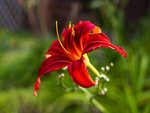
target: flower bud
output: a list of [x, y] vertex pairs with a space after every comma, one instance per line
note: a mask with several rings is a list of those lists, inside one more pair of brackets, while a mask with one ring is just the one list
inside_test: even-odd
[[106, 66], [106, 70], [109, 71], [110, 69], [110, 67], [108, 66]]
[[100, 70], [105, 71], [105, 68], [103, 67], [100, 68], [102, 69]]
[[114, 64], [113, 61], [112, 63], [111, 61], [110, 66], [112, 66], [113, 68]]

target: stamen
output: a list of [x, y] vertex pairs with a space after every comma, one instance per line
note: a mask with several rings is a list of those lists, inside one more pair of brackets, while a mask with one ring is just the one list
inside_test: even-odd
[[97, 76], [100, 78], [102, 78], [102, 77], [95, 67], [89, 62], [88, 63], [85, 59], [84, 64], [85, 62], [86, 66], [88, 66], [96, 75]]
[[89, 58], [88, 58], [87, 54], [85, 54], [83, 55], [86, 61], [86, 62], [90, 62]]
[[58, 23], [57, 25], [58, 22], [56, 20], [56, 31], [58, 39], [59, 42], [61, 46], [66, 53], [70, 54], [65, 48], [61, 42], [60, 37], [59, 39], [58, 28]]
[[73, 23], [72, 31], [72, 35], [75, 36], [74, 25]]
[[102, 77], [95, 67], [91, 64], [89, 59], [87, 55], [88, 54], [85, 54], [83, 55], [85, 60], [84, 61], [84, 62], [86, 65], [87, 66], [99, 77], [102, 78]]
[[69, 29], [71, 29], [71, 21], [69, 21]]

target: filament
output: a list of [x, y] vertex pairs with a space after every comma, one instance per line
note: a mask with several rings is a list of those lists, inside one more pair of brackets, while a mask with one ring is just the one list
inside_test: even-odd
[[67, 53], [69, 53], [65, 48], [61, 42], [61, 41], [59, 37], [58, 28], [58, 22], [56, 20], [56, 31], [58, 39], [59, 42], [63, 50]]

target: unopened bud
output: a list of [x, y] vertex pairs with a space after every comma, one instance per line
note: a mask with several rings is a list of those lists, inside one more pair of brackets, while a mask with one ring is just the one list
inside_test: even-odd
[[105, 86], [104, 91], [105, 92], [107, 92], [107, 88]]
[[57, 76], [60, 78], [64, 77], [64, 73], [62, 73]]
[[101, 74], [102, 77], [108, 82], [109, 82], [109, 78], [104, 74]]
[[99, 85], [95, 85], [95, 88], [99, 87], [97, 86]]
[[95, 80], [99, 80], [99, 77], [95, 77]]
[[104, 90], [102, 90], [101, 93], [103, 96], [105, 94]]
[[61, 74], [59, 74], [58, 77], [61, 78]]
[[111, 80], [107, 77], [105, 80], [108, 82]]
[[100, 70], [105, 71], [105, 68], [103, 67], [100, 68], [102, 69]]
[[61, 73], [61, 77], [64, 77], [64, 73]]
[[107, 71], [111, 69], [110, 68], [109, 66], [106, 66], [106, 69]]
[[94, 80], [97, 82], [94, 84], [98, 85], [98, 80]]
[[110, 65], [111, 66], [113, 67], [114, 65], [115, 64], [111, 62]]
[[106, 76], [105, 74], [101, 74], [101, 75], [105, 80]]

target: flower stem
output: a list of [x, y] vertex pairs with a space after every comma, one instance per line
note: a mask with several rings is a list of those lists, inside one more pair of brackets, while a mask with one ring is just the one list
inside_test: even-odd
[[78, 88], [83, 91], [86, 95], [86, 97], [94, 106], [95, 104], [95, 108], [96, 107], [101, 111], [105, 113], [110, 113], [99, 103], [101, 102], [98, 102], [94, 97], [93, 99], [93, 95], [86, 89], [81, 87]]

